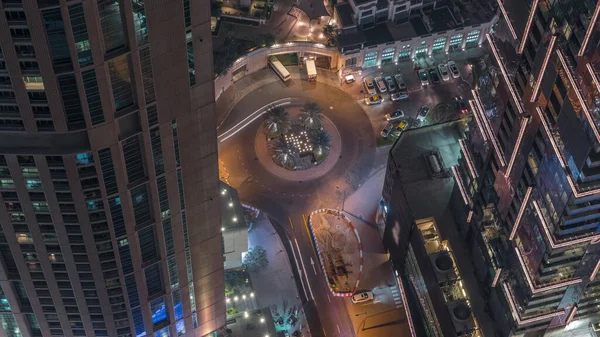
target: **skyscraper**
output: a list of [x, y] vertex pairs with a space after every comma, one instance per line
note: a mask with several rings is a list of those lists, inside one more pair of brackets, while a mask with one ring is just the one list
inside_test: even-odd
[[486, 36], [492, 54], [488, 63], [492, 81], [480, 82], [471, 105], [474, 116], [465, 142], [461, 141], [462, 155], [460, 169], [456, 171], [455, 197], [463, 206], [461, 232], [471, 250], [481, 286], [487, 295], [488, 313], [494, 320], [501, 336], [554, 336], [569, 331], [575, 336], [591, 336], [599, 323], [600, 259], [600, 178], [598, 169], [600, 165], [600, 39], [599, 23], [600, 1], [562, 1], [535, 0], [524, 2], [509, 0], [499, 2], [500, 21], [493, 34]]
[[186, 0], [0, 0], [0, 36], [0, 310], [0, 334], [8, 337], [51, 336], [157, 336], [204, 336], [225, 325], [222, 241], [215, 123], [209, 2]]

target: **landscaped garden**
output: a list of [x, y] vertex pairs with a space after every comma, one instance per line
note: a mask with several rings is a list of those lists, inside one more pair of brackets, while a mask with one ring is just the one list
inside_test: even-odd
[[326, 160], [331, 148], [332, 137], [324, 126], [324, 117], [320, 106], [312, 102], [307, 102], [303, 107], [287, 109], [281, 106], [272, 107], [266, 113], [262, 127], [265, 135], [270, 156], [277, 165], [291, 171], [306, 170], [318, 165]]

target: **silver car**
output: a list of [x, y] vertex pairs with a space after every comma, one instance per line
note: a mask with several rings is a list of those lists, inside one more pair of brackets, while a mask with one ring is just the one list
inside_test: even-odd
[[378, 76], [376, 77], [375, 78], [375, 82], [377, 86], [377, 89], [382, 93], [387, 91], [387, 89], [385, 83], [382, 78], [383, 77]]
[[365, 77], [363, 80], [363, 84], [365, 89], [369, 96], [370, 95], [374, 95], [377, 93], [375, 87], [374, 82], [372, 77]]

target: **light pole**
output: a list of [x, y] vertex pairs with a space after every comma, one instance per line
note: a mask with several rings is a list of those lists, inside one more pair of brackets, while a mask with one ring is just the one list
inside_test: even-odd
[[[359, 327], [359, 329], [362, 324], [362, 329], [361, 327], [360, 331], [364, 331], [365, 330], [365, 326], [364, 325], [366, 321], [368, 314], [367, 312], [365, 312], [361, 313], [355, 314], [355, 317], [358, 317], [363, 315], [365, 316], [364, 318], [361, 322], [358, 327]], [[358, 333], [357, 334], [358, 336]]]

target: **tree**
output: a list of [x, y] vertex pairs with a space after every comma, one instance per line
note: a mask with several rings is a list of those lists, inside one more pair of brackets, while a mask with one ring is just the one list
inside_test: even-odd
[[261, 34], [259, 35], [258, 35], [253, 38], [253, 42], [259, 47], [267, 47], [271, 46], [276, 43], [275, 36], [271, 34]]
[[295, 163], [296, 151], [294, 147], [290, 144], [283, 138], [279, 138], [270, 144], [270, 151], [273, 158], [276, 163], [282, 167], [290, 169], [294, 169]]
[[313, 153], [318, 157], [322, 156], [330, 150], [331, 144], [331, 136], [324, 130], [315, 130], [309, 134], [309, 141], [313, 149]]
[[330, 47], [334, 47], [337, 46], [337, 36], [339, 35], [339, 31], [336, 26], [332, 24], [327, 24], [323, 29], [323, 33], [327, 39], [327, 41], [326, 45]]
[[451, 104], [441, 103], [433, 107], [428, 114], [425, 121], [422, 125], [429, 125], [447, 122], [457, 119], [458, 115], [455, 109], [455, 106]]
[[279, 106], [272, 107], [266, 112], [265, 117], [263, 124], [268, 133], [270, 138], [278, 136], [287, 132], [291, 129], [291, 123], [290, 119], [289, 114], [283, 107]]
[[322, 111], [321, 107], [317, 104], [313, 102], [309, 102], [304, 104], [300, 118], [301, 122], [305, 128], [310, 129], [318, 129], [321, 127], [322, 115]]
[[266, 251], [262, 246], [256, 246], [249, 249], [245, 255], [243, 259], [243, 266], [250, 271], [257, 271], [268, 267], [269, 263]]

